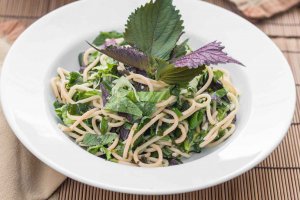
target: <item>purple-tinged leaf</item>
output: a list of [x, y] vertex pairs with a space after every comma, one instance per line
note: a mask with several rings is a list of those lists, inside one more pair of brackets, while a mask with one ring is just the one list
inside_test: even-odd
[[179, 160], [174, 158], [172, 158], [167, 161], [169, 161], [169, 165], [172, 166], [181, 164], [183, 163]]
[[192, 52], [173, 61], [173, 64], [177, 67], [183, 67], [196, 68], [199, 66], [204, 65], [217, 64], [234, 63], [239, 64], [244, 66], [242, 63], [229, 56], [223, 51], [224, 47], [224, 46], [221, 45], [221, 42], [218, 42], [214, 41]]
[[116, 46], [113, 42], [107, 41], [106, 43], [98, 48], [93, 45], [89, 43], [92, 47], [104, 54], [116, 60], [125, 64], [126, 65], [132, 66], [138, 68], [142, 70], [146, 70], [148, 66], [148, 57], [143, 53], [136, 49], [132, 47]]
[[120, 138], [124, 141], [128, 138], [130, 130], [125, 128], [126, 127], [122, 126], [121, 127], [119, 131], [119, 134]]
[[125, 113], [123, 113], [119, 112], [118, 115], [126, 118], [129, 122], [133, 122], [134, 121], [132, 115]]
[[103, 45], [102, 44], [102, 48], [112, 46], [117, 45], [117, 43], [115, 39], [107, 39]]
[[84, 65], [82, 66], [80, 66], [79, 71], [81, 73], [83, 73], [84, 69], [85, 71], [86, 66]]
[[213, 93], [211, 96], [211, 98], [213, 101], [217, 101], [218, 102], [220, 98], [215, 94], [217, 93]]
[[232, 123], [234, 123], [235, 124], [237, 120], [236, 114], [232, 121]]
[[130, 73], [131, 72], [142, 75], [146, 77], [147, 77], [147, 72], [144, 70], [142, 70], [138, 68], [130, 66], [126, 66], [126, 71], [127, 69]]
[[101, 82], [100, 84], [100, 88], [102, 93], [102, 97], [103, 105], [104, 107], [107, 102], [107, 99], [109, 95], [109, 92]]

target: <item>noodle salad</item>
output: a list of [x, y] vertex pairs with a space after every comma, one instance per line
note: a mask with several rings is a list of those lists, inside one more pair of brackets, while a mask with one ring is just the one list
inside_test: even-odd
[[57, 68], [57, 75], [51, 79], [51, 86], [56, 99], [54, 105], [56, 114], [61, 121], [58, 126], [62, 131], [75, 140], [77, 144], [96, 156], [115, 162], [143, 167], [157, 167], [181, 164], [183, 158], [189, 158], [194, 153], [200, 153], [202, 149], [218, 145], [232, 135], [235, 130], [236, 115], [239, 108], [239, 93], [231, 82], [229, 72], [223, 69], [212, 67], [212, 65], [230, 63], [242, 65], [240, 62], [229, 56], [223, 51], [224, 47], [218, 42], [214, 41], [193, 51], [188, 44], [188, 40], [178, 42], [184, 29], [180, 13], [172, 4], [172, 0], [158, 0], [147, 3], [136, 9], [128, 18], [124, 33], [113, 31], [100, 33], [85, 51], [79, 54], [79, 70], [73, 73], [62, 68]]

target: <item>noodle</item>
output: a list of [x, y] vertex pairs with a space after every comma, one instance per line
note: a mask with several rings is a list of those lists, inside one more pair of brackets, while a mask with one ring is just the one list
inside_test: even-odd
[[200, 147], [203, 147], [210, 143], [216, 136], [220, 127], [233, 117], [234, 117], [238, 109], [238, 101], [236, 97], [233, 94], [229, 93], [228, 92], [228, 97], [230, 97], [234, 103], [236, 107], [228, 116], [221, 121], [216, 124], [209, 132], [204, 138], [204, 142], [200, 144]]
[[57, 84], [56, 84], [58, 80], [58, 79], [59, 78], [55, 77], [51, 79], [51, 83], [52, 89], [56, 99], [61, 103], [62, 101], [60, 97], [60, 95], [58, 91]]
[[[149, 91], [153, 91], [153, 86], [149, 80], [149, 79], [141, 75], [132, 73], [130, 75], [126, 77], [126, 78], [130, 80], [131, 79], [132, 79], [140, 83], [147, 85], [149, 87]], [[140, 81], [137, 81], [138, 80]]]
[[143, 134], [148, 128], [165, 115], [164, 113], [161, 113], [159, 114], [152, 119], [145, 125], [144, 125], [142, 129], [137, 132], [134, 136], [132, 140], [131, 145], [133, 145], [137, 138]]
[[97, 51], [93, 48], [90, 48], [84, 52], [83, 58], [83, 62], [86, 67], [88, 64], [88, 56], [93, 53]]
[[155, 163], [149, 163], [151, 164], [141, 162], [138, 158], [136, 154], [135, 152], [134, 154], [134, 159], [137, 164], [142, 167], [157, 167], [161, 165], [162, 165], [163, 157], [162, 151], [160, 147], [159, 146], [155, 144], [151, 144], [150, 146], [156, 150], [158, 154], [158, 157], [156, 161], [153, 162]]
[[95, 109], [90, 110], [85, 113], [73, 123], [70, 127], [71, 130], [73, 130], [79, 123], [85, 119], [87, 119], [89, 116], [90, 115], [97, 110], [99, 109], [97, 108], [93, 108]]
[[130, 145], [132, 142], [133, 135], [136, 129], [138, 124], [136, 122], [132, 127], [129, 134], [127, 139], [126, 142], [123, 153], [123, 158], [126, 159]]
[[110, 151], [114, 149], [117, 145], [119, 141], [119, 137], [116, 137], [116, 138], [112, 144], [108, 147], [108, 151], [109, 149]]
[[187, 129], [181, 124], [179, 124], [178, 127], [181, 131], [181, 136], [175, 140], [175, 143], [179, 144], [183, 142], [186, 138], [188, 130], [187, 132]]
[[100, 60], [100, 59], [98, 56], [94, 61], [85, 68], [83, 72], [83, 80], [86, 81], [88, 80], [88, 73], [92, 68], [96, 66], [96, 65]]
[[174, 120], [173, 125], [163, 132], [163, 136], [167, 135], [176, 129], [177, 126], [179, 122], [178, 117], [176, 113], [170, 110], [166, 109], [162, 112], [164, 112], [172, 116]]
[[211, 68], [212, 67], [206, 66], [206, 68], [208, 72], [208, 79], [206, 83], [201, 89], [197, 91], [196, 95], [202, 94], [209, 86], [211, 83], [213, 79], [213, 72]]
[[227, 127], [230, 128], [228, 132], [228, 130], [225, 131], [225, 135], [221, 138], [215, 142], [210, 143], [206, 146], [210, 147], [213, 147], [218, 145], [224, 141], [231, 135], [232, 135], [232, 134], [235, 130], [235, 125], [233, 124], [229, 124], [231, 125]]
[[96, 116], [92, 118], [92, 126], [94, 130], [96, 133], [96, 134], [101, 135], [100, 129], [99, 131], [97, 124], [96, 126], [96, 120], [100, 120], [101, 122], [102, 118], [101, 116]]

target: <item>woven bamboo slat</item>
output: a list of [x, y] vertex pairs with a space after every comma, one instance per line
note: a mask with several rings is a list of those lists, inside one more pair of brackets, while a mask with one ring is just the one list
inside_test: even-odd
[[74, 2], [74, 0], [51, 0], [49, 3], [48, 11], [51, 11], [57, 8], [72, 2]]
[[[275, 150], [270, 156], [257, 166], [260, 166], [258, 167], [279, 168], [296, 168], [300, 169], [300, 135], [299, 131], [300, 129], [300, 125], [296, 124], [291, 126], [286, 136], [282, 142]], [[300, 87], [298, 90], [300, 91]]]
[[47, 13], [49, 5], [50, 0], [0, 0], [0, 15], [3, 16], [23, 17], [28, 17], [26, 18], [35, 17], [39, 17]]
[[[17, 20], [24, 25], [26, 27], [27, 27], [32, 24], [35, 20], [36, 19], [32, 19], [22, 18]], [[15, 18], [4, 17], [0, 17], [0, 23], [3, 22], [13, 20], [15, 20]]]
[[[296, 107], [294, 115], [293, 123], [296, 124], [300, 124], [300, 86], [297, 86], [296, 89], [297, 96]], [[298, 146], [300, 144], [299, 142]]]
[[136, 195], [120, 193], [105, 190], [87, 186], [81, 183], [73, 181], [69, 179], [60, 187], [59, 200], [71, 199], [74, 200], [80, 199], [103, 200], [182, 200], [218, 200], [222, 199], [239, 200], [267, 199], [286, 200], [299, 200], [300, 196], [300, 169], [286, 170], [288, 169], [276, 169], [256, 168], [232, 180], [211, 188], [198, 191], [180, 194], [151, 196], [143, 195]]
[[[253, 21], [253, 23], [257, 26], [264, 32], [268, 35], [274, 37], [282, 36], [283, 37], [299, 37], [300, 35], [300, 7], [296, 7], [292, 9], [289, 12], [280, 14], [274, 16], [269, 19], [266, 19], [258, 21]], [[242, 16], [243, 16], [241, 12], [239, 12], [235, 6], [236, 5], [234, 5], [223, 0], [204, 0], [206, 1], [222, 7], [232, 11]]]
[[[31, 18], [36, 18], [41, 16], [54, 9], [66, 4], [75, 1], [73, 0], [28, 0], [24, 1], [16, 0], [0, 0], [0, 16], [3, 17], [8, 16], [18, 18], [22, 17]], [[300, 8], [296, 7], [289, 12], [285, 14], [280, 14], [269, 19], [264, 20], [260, 22], [257, 20], [256, 25], [268, 35], [274, 37], [280, 36], [289, 37], [300, 37], [300, 14], [299, 16]], [[242, 15], [233, 4], [223, 0], [205, 0], [205, 1], [218, 5], [227, 9], [235, 12], [242, 16]]]

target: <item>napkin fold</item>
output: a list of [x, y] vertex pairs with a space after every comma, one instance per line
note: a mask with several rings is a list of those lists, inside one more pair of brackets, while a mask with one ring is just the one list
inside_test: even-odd
[[[0, 109], [0, 186], [1, 190], [0, 195], [0, 200], [41, 200], [48, 199], [62, 183], [66, 178], [66, 177], [55, 171], [43, 163], [35, 157], [21, 144], [12, 131], [6, 121], [1, 108]], [[0, 69], [4, 58], [11, 44], [24, 29], [23, 25], [17, 21], [9, 21], [0, 23]], [[51, 197], [52, 200], [57, 199], [57, 195]]]
[[300, 3], [300, 0], [229, 0], [234, 3], [237, 7], [246, 17], [255, 19], [264, 18], [270, 17], [278, 13], [285, 11], [294, 6]]

